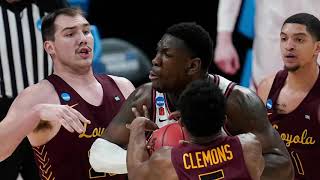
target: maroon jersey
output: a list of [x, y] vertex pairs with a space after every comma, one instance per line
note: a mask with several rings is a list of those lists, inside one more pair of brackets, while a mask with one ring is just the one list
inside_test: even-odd
[[126, 179], [126, 176], [122, 175], [113, 175], [105, 173], [98, 173], [93, 170], [89, 163], [89, 151], [91, 146], [95, 139], [101, 136], [110, 122], [119, 110], [125, 99], [115, 82], [108, 75], [100, 75], [95, 77], [103, 87], [103, 101], [100, 106], [94, 106], [85, 101], [76, 91], [57, 75], [52, 75], [48, 77], [48, 81], [55, 87], [56, 91], [59, 96], [61, 104], [71, 106], [78, 111], [85, 117], [91, 121], [91, 124], [85, 124], [85, 131], [81, 134], [76, 133], [71, 133], [62, 126], [56, 136], [43, 146], [33, 148], [39, 170], [40, 178], [48, 180], [85, 180], [94, 179], [96, 180], [105, 179], [119, 180]]
[[319, 179], [319, 167], [314, 164], [320, 161], [320, 142], [319, 144], [320, 136], [319, 112], [320, 98], [320, 79], [319, 76], [315, 84], [297, 108], [288, 114], [278, 114], [275, 105], [281, 90], [285, 83], [288, 74], [287, 71], [279, 71], [276, 76], [272, 85], [266, 104], [269, 119], [274, 127], [279, 133], [287, 148], [291, 157], [295, 170], [295, 179], [306, 179], [310, 180]]
[[246, 166], [243, 155], [243, 151], [238, 137], [225, 136], [217, 139], [207, 145], [189, 144], [183, 144], [176, 148], [173, 148], [171, 154], [171, 159], [179, 179], [184, 180], [190, 179], [191, 180], [212, 180], [216, 179], [235, 180], [250, 180], [251, 178]]

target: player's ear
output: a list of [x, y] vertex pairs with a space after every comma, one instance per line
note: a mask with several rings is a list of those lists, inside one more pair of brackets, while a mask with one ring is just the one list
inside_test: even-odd
[[320, 51], [320, 41], [317, 41], [316, 43], [316, 47], [315, 54], [316, 56], [319, 55]]
[[51, 41], [45, 41], [44, 44], [44, 48], [49, 55], [51, 55], [55, 53], [54, 46]]
[[194, 57], [196, 58], [192, 58], [189, 62], [188, 64], [187, 71], [188, 75], [191, 75], [197, 73], [201, 71], [201, 59], [197, 57]]

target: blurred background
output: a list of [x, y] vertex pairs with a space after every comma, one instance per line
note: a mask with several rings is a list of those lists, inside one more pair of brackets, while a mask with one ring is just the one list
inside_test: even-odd
[[[115, 1], [89, 0], [68, 0], [71, 6], [81, 7], [87, 14], [87, 18], [94, 27], [96, 43], [96, 53], [94, 64], [94, 70], [99, 73], [104, 72], [115, 75], [124, 76], [133, 82], [136, 87], [148, 81], [148, 73], [151, 66], [151, 61], [156, 53], [156, 45], [167, 28], [173, 24], [181, 22], [196, 22], [205, 28], [210, 34], [214, 42], [216, 37], [217, 15], [218, 5], [219, 1], [171, 1], [167, 0], [157, 1], [148, 1], [144, 2], [138, 1], [125, 1], [121, 0]], [[244, 62], [246, 58], [247, 49], [251, 48], [252, 44], [252, 39], [239, 30], [235, 30], [234, 35], [234, 43], [239, 54], [240, 62], [242, 65], [239, 71], [234, 75], [229, 75], [225, 74], [218, 69], [214, 63], [211, 63], [210, 72], [221, 75], [235, 82], [240, 83]], [[239, 27], [239, 20], [236, 27]]]

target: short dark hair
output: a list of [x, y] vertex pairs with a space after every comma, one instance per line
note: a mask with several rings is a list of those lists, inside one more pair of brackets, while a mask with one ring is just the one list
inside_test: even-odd
[[43, 41], [50, 40], [54, 41], [54, 35], [56, 28], [54, 23], [55, 23], [56, 18], [60, 15], [64, 15], [74, 17], [77, 15], [81, 15], [81, 16], [85, 17], [83, 11], [80, 10], [82, 9], [76, 8], [62, 8], [60, 9], [53, 11], [55, 12], [50, 13], [45, 16], [44, 17], [42, 21], [41, 30]]
[[284, 22], [282, 27], [287, 23], [295, 23], [299, 24], [304, 25], [306, 26], [306, 30], [310, 33], [312, 37], [316, 39], [316, 41], [319, 41], [320, 39], [320, 23], [319, 19], [312, 15], [307, 13], [299, 13], [294, 15], [293, 15], [287, 18]]
[[207, 71], [213, 59], [213, 43], [211, 38], [208, 32], [201, 26], [193, 22], [184, 22], [176, 24], [175, 24], [170, 27], [166, 30], [166, 34], [168, 34], [180, 39], [184, 41], [185, 44], [191, 52], [190, 53], [195, 57], [197, 57], [201, 59], [201, 66], [202, 70], [206, 70]]
[[181, 113], [181, 119], [182, 123], [186, 128], [191, 135], [195, 137], [207, 137], [212, 136], [220, 132], [225, 120], [225, 116], [226, 112], [225, 107], [225, 98], [219, 88], [211, 82], [206, 81], [202, 80], [197, 80], [190, 83], [179, 97], [178, 105], [178, 109]]

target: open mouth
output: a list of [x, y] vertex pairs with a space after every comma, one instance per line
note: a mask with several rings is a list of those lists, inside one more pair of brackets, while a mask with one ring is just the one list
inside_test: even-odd
[[159, 78], [157, 74], [152, 70], [151, 70], [149, 74], [149, 78], [150, 80], [154, 80]]
[[92, 51], [91, 48], [87, 47], [83, 47], [85, 48], [80, 48], [80, 50], [78, 50], [79, 55], [80, 53], [81, 58], [82, 58], [86, 59], [90, 57], [91, 51]]
[[288, 60], [292, 60], [297, 58], [297, 56], [293, 53], [288, 53], [284, 55], [284, 58]]

